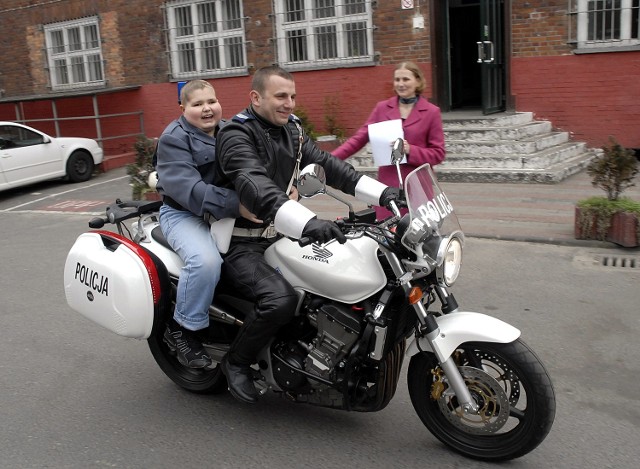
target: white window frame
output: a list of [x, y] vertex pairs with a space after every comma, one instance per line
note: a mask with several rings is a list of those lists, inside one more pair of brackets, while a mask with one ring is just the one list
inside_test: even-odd
[[[631, 48], [635, 49], [640, 48], [640, 38], [637, 32], [635, 33], [636, 37], [632, 37], [633, 32], [632, 27], [633, 20], [638, 21], [640, 13], [640, 2], [637, 0], [618, 0], [620, 3], [619, 15], [612, 17], [616, 24], [609, 23], [609, 27], [613, 26], [619, 33], [614, 37], [606, 37], [606, 31], [602, 30], [598, 31], [595, 29], [598, 25], [590, 24], [590, 16], [589, 9], [592, 3], [596, 3], [599, 0], [576, 0], [577, 10], [577, 48], [586, 51], [590, 51], [597, 52], [609, 50], [618, 50], [626, 48]], [[616, 0], [608, 0], [613, 8]], [[609, 36], [613, 35], [609, 29]], [[594, 37], [595, 34], [600, 37]]]
[[[278, 64], [290, 70], [333, 68], [344, 66], [374, 64], [372, 0], [363, 1], [365, 11], [347, 15], [349, 4], [344, 0], [281, 0], [274, 0], [276, 21]], [[366, 33], [365, 43], [367, 48], [364, 54], [350, 55], [347, 49], [349, 37], [347, 30], [353, 24], [364, 25]], [[302, 44], [306, 45], [303, 53], [307, 55], [302, 60], [290, 56], [289, 43], [287, 39], [288, 35], [298, 31], [304, 32], [299, 36]], [[304, 18], [294, 21], [287, 21], [287, 5], [297, 3], [303, 6]], [[321, 43], [316, 35], [317, 28], [323, 28], [327, 30], [335, 29], [335, 40], [330, 43]], [[322, 9], [333, 8], [335, 15], [314, 18], [315, 8]], [[323, 46], [325, 51], [330, 48], [337, 53], [335, 57], [326, 58], [318, 55]]]
[[89, 17], [76, 20], [49, 24], [44, 26], [46, 52], [50, 82], [53, 90], [62, 90], [101, 86], [105, 86], [104, 66], [98, 17]]
[[[242, 0], [176, 0], [167, 2], [165, 16], [168, 32], [169, 53], [172, 77], [176, 79], [189, 79], [244, 74], [248, 73], [244, 14]], [[209, 8], [213, 5], [215, 12], [215, 22], [213, 29], [200, 20], [199, 13], [201, 8]], [[237, 24], [232, 24], [229, 29], [225, 29], [226, 25], [227, 8], [230, 3], [238, 9], [238, 17], [231, 20]], [[177, 24], [176, 15], [178, 11], [188, 13], [190, 24], [184, 26]], [[192, 54], [184, 54], [184, 50], [192, 50]], [[185, 30], [181, 32], [177, 29], [182, 26]]]

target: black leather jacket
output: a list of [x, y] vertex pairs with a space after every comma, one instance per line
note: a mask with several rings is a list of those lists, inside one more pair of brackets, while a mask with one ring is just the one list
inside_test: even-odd
[[[254, 228], [267, 225], [275, 219], [276, 213], [289, 199], [286, 191], [295, 169], [299, 146], [298, 117], [290, 116], [289, 123], [284, 126], [276, 126], [261, 118], [249, 107], [232, 118], [217, 134], [217, 167], [214, 184], [221, 187], [235, 188], [241, 203], [265, 223], [261, 226], [240, 218], [235, 222], [237, 227]], [[300, 169], [311, 163], [318, 163], [325, 169], [328, 185], [339, 189], [346, 193], [354, 195], [356, 185], [361, 176], [348, 164], [317, 148], [314, 142], [305, 134], [302, 142]]]

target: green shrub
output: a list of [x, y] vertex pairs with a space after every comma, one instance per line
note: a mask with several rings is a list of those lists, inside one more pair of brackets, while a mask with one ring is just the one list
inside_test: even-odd
[[591, 176], [593, 185], [599, 187], [605, 191], [607, 195], [607, 199], [611, 201], [616, 201], [624, 190], [635, 185], [632, 181], [638, 172], [638, 162], [633, 151], [623, 147], [618, 143], [614, 137], [610, 137], [611, 146], [606, 147], [602, 147], [603, 154], [592, 161], [587, 168], [587, 172]]
[[577, 205], [581, 208], [597, 211], [605, 212], [607, 211], [613, 213], [621, 211], [628, 212], [632, 212], [640, 215], [640, 202], [624, 197], [618, 199], [614, 201], [607, 198], [596, 196], [580, 201]]
[[318, 135], [313, 124], [310, 122], [309, 117], [305, 108], [299, 105], [297, 105], [294, 114], [300, 119], [302, 127], [304, 131], [311, 139], [315, 141], [317, 139]]
[[[596, 196], [578, 202], [577, 205], [581, 210], [577, 221], [582, 233], [592, 233], [595, 229], [596, 239], [605, 240], [608, 231], [611, 226], [611, 221], [614, 214], [620, 212], [630, 212], [635, 214], [640, 220], [640, 202], [624, 197], [615, 200], [611, 200], [606, 197]], [[640, 231], [638, 235], [640, 238]]]
[[139, 201], [149, 189], [147, 182], [149, 174], [154, 170], [152, 162], [157, 143], [157, 139], [152, 139], [145, 136], [139, 136], [134, 145], [135, 155], [134, 163], [127, 165], [127, 173], [130, 177], [130, 184], [132, 187], [132, 198]]
[[325, 114], [324, 116], [326, 129], [329, 134], [334, 135], [340, 140], [344, 140], [346, 132], [339, 122], [337, 116], [337, 110], [340, 105], [339, 99], [334, 96], [332, 97], [325, 97], [324, 102]]

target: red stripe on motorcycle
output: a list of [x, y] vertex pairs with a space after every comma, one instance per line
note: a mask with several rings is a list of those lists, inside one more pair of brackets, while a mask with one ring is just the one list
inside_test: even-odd
[[147, 251], [139, 245], [128, 239], [116, 233], [104, 230], [95, 230], [103, 239], [107, 239], [124, 245], [137, 255], [142, 261], [148, 273], [152, 291], [154, 305], [157, 305], [159, 301], [161, 292], [160, 280], [155, 263]]

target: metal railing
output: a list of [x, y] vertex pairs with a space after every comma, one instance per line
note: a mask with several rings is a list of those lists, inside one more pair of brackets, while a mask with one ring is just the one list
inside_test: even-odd
[[[50, 98], [53, 117], [49, 118], [26, 119], [22, 102], [15, 102], [15, 108], [16, 122], [22, 123], [26, 125], [37, 122], [53, 122], [56, 137], [61, 137], [60, 123], [66, 121], [72, 121], [93, 120], [95, 123], [95, 139], [102, 148], [105, 141], [135, 137], [144, 136], [144, 112], [141, 110], [121, 113], [105, 114], [100, 113], [97, 95], [94, 94], [91, 96], [93, 108], [93, 115], [89, 115], [69, 117], [58, 117], [58, 113], [56, 103], [56, 99]], [[137, 116], [139, 131], [130, 133], [103, 135], [103, 120], [124, 117], [127, 116]]]

